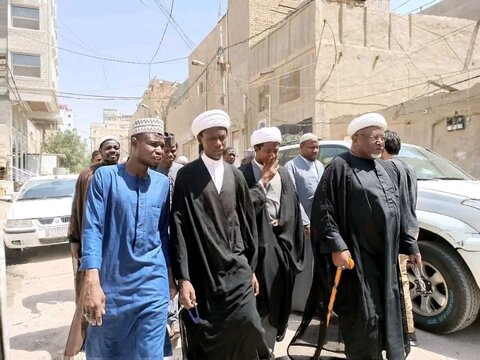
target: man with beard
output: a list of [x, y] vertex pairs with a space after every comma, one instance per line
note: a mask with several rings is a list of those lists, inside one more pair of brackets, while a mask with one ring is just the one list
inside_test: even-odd
[[94, 173], [99, 167], [107, 165], [114, 165], [118, 163], [120, 152], [120, 143], [117, 137], [111, 135], [107, 135], [100, 140], [99, 153], [102, 159], [100, 163], [96, 163], [89, 166], [80, 173], [76, 183], [69, 225], [68, 237], [71, 249], [74, 275], [75, 299], [77, 306], [72, 322], [64, 354], [68, 357], [73, 357], [80, 351], [83, 345], [86, 333], [88, 323], [82, 315], [82, 307], [80, 295], [84, 277], [84, 273], [78, 270], [80, 264], [81, 252], [81, 244], [84, 213], [88, 187]]
[[150, 168], [159, 166], [164, 144], [163, 133], [163, 121], [157, 118], [147, 118], [134, 120], [131, 130], [131, 149], [127, 163], [114, 166], [101, 167], [94, 174], [88, 191], [83, 230], [82, 253], [80, 270], [85, 271], [83, 298], [83, 314], [89, 323], [85, 347], [87, 358], [110, 359], [161, 359], [164, 355], [164, 345], [169, 297], [169, 277], [171, 296], [175, 294], [176, 288], [169, 273], [168, 239], [169, 197], [169, 179]]
[[[312, 240], [320, 284], [313, 282], [311, 296], [315, 288], [321, 289], [322, 319], [326, 320], [326, 310], [333, 277], [337, 268], [350, 270], [349, 257], [355, 261], [354, 269], [343, 272], [333, 310], [338, 316], [340, 331], [345, 344], [345, 352], [348, 359], [382, 359], [382, 351], [386, 350], [387, 359], [403, 360], [410, 350], [403, 321], [402, 300], [399, 277], [398, 258], [399, 252], [407, 254], [412, 264], [419, 264], [421, 259], [413, 228], [408, 226], [410, 220], [401, 200], [406, 191], [399, 180], [399, 172], [388, 162], [379, 159], [384, 148], [384, 131], [388, 127], [383, 115], [372, 113], [355, 118], [348, 126], [348, 134], [352, 139], [351, 151], [336, 157], [326, 169], [315, 194], [312, 211]], [[314, 307], [318, 305], [309, 299], [309, 304]], [[310, 309], [306, 309], [306, 313], [311, 313]], [[308, 322], [304, 317], [303, 324]]]
[[257, 307], [262, 320], [267, 345], [273, 355], [275, 342], [283, 340], [288, 324], [292, 301], [292, 295], [296, 274], [302, 271], [304, 258], [304, 232], [298, 199], [291, 179], [286, 169], [278, 165], [277, 153], [282, 139], [280, 130], [275, 127], [266, 127], [253, 132], [250, 144], [254, 147], [255, 157], [250, 163], [243, 165], [239, 168], [246, 179], [255, 208], [259, 243], [259, 258], [256, 273], [260, 286], [260, 293], [257, 299]]
[[229, 146], [223, 152], [223, 160], [227, 163], [231, 165], [232, 165], [235, 163], [236, 157], [236, 151], [233, 147]]
[[324, 166], [317, 158], [319, 151], [319, 137], [312, 133], [306, 133], [301, 136], [300, 141], [300, 154], [285, 164], [285, 167], [291, 177], [299, 199], [301, 212], [305, 233], [306, 244], [305, 245], [305, 263], [303, 271], [296, 277], [291, 309], [303, 312], [305, 307], [308, 296], [308, 291], [311, 287], [314, 261], [310, 238], [310, 224], [311, 210], [314, 194], [324, 170]]
[[258, 285], [254, 273], [257, 262], [257, 244], [254, 208], [250, 198], [248, 188], [242, 175], [237, 169], [223, 161], [222, 153], [226, 144], [230, 122], [228, 114], [220, 110], [210, 110], [197, 116], [192, 123], [192, 132], [202, 146], [203, 152], [200, 158], [187, 164], [178, 173], [172, 204], [171, 238], [172, 267], [179, 286], [179, 302], [185, 309], [180, 313], [185, 331], [182, 335], [182, 346], [184, 357], [190, 360], [207, 360], [212, 359], [245, 360], [268, 359], [269, 354], [263, 342], [260, 319], [255, 306], [255, 296], [258, 292]]

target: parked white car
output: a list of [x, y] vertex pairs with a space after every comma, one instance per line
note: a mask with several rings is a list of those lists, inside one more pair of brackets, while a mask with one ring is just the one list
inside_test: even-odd
[[[422, 147], [407, 144], [403, 144], [399, 157], [411, 165], [416, 171], [418, 182], [417, 216], [420, 228], [419, 244], [423, 259], [423, 267], [427, 289], [432, 291], [428, 296], [422, 296], [416, 290], [413, 273], [409, 276], [415, 323], [419, 328], [438, 333], [450, 333], [464, 328], [474, 322], [479, 312], [480, 304], [480, 181], [476, 180], [442, 157]], [[326, 166], [336, 156], [349, 150], [351, 143], [347, 141], [321, 141], [318, 158]], [[279, 160], [282, 165], [299, 153], [299, 144], [280, 147]]]
[[57, 244], [68, 242], [67, 235], [76, 180], [78, 175], [58, 175], [56, 176], [44, 176], [31, 178], [23, 185], [18, 194], [14, 197], [11, 205], [7, 213], [3, 229], [5, 246], [12, 249], [19, 249]]

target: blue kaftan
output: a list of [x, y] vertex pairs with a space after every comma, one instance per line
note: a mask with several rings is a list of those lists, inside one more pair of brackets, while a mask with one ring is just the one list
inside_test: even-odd
[[87, 359], [163, 359], [169, 295], [167, 266], [169, 266], [168, 253], [169, 179], [156, 171], [148, 170], [147, 177], [139, 178], [128, 174], [124, 164], [100, 167], [95, 173], [88, 191], [83, 232], [81, 270], [92, 269], [100, 269], [100, 277], [101, 285], [106, 297], [106, 313], [103, 317], [103, 326], [89, 326], [85, 347]]

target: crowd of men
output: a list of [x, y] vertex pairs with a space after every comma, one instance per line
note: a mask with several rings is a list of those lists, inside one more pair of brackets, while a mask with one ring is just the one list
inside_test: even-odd
[[347, 129], [352, 141], [351, 151], [335, 158], [327, 168], [318, 160], [319, 137], [309, 132], [299, 139], [299, 155], [282, 166], [277, 162], [282, 135], [277, 127], [258, 128], [250, 137], [254, 155], [237, 169], [235, 148], [227, 147], [230, 118], [223, 110], [209, 110], [197, 116], [192, 123], [192, 132], [203, 151], [197, 160], [176, 159], [177, 146], [174, 135], [165, 131], [160, 118], [135, 119], [130, 132], [131, 146], [127, 163], [119, 164], [120, 143], [114, 135], [102, 139], [97, 153], [92, 155], [92, 164], [78, 176], [69, 233], [75, 276], [76, 307], [65, 351], [65, 357], [71, 358], [84, 348], [88, 359], [161, 359], [172, 354], [172, 341], [181, 336], [184, 359], [216, 359], [237, 360], [274, 359], [275, 342], [283, 341], [292, 309], [325, 320], [335, 269], [346, 270], [339, 287], [334, 309], [338, 319], [348, 359], [382, 359], [384, 350], [388, 359], [404, 359], [415, 334], [411, 317], [407, 327], [408, 300], [404, 300], [399, 268], [404, 273], [408, 262], [414, 265], [422, 262], [416, 240], [418, 229], [415, 215], [416, 185], [414, 171], [396, 157], [401, 146], [397, 134], [388, 131], [385, 119], [379, 114], [367, 114], [353, 120]]

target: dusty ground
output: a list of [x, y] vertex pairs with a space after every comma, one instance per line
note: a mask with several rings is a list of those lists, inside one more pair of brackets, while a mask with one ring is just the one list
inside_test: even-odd
[[[68, 245], [62, 245], [25, 250], [20, 253], [7, 252], [7, 271], [8, 313], [11, 352], [11, 359], [17, 360], [42, 359], [62, 359], [63, 350], [74, 308], [73, 275]], [[480, 345], [480, 319], [469, 328], [454, 334], [441, 336], [418, 331], [420, 347], [414, 348], [408, 359], [421, 360], [439, 360], [453, 359], [470, 360], [479, 359]], [[300, 316], [292, 315], [290, 322], [290, 328], [284, 341], [276, 346], [275, 353], [278, 359], [286, 359], [286, 347], [300, 321]], [[5, 206], [0, 204], [0, 219]]]

